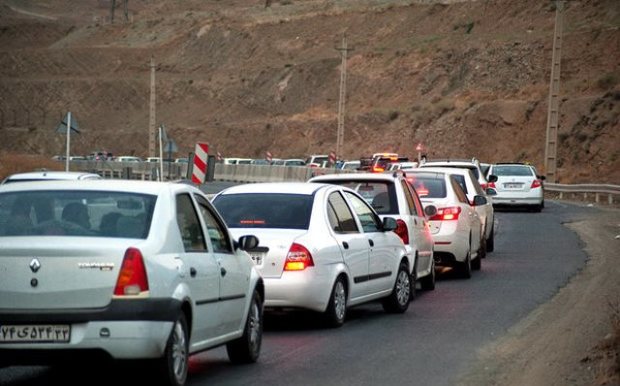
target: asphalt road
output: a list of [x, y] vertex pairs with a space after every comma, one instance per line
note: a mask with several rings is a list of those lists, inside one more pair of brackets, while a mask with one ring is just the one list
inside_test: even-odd
[[[500, 336], [539, 305], [547, 301], [585, 264], [586, 256], [576, 235], [561, 223], [595, 215], [597, 210], [549, 201], [542, 213], [520, 212], [496, 212], [496, 235], [495, 250], [482, 261], [482, 269], [469, 280], [454, 278], [449, 271], [441, 274], [435, 291], [418, 293], [407, 313], [400, 315], [385, 314], [379, 303], [363, 305], [350, 310], [347, 322], [341, 329], [326, 329], [321, 327], [318, 319], [311, 313], [296, 313], [266, 316], [264, 340], [260, 359], [256, 364], [240, 366], [229, 364], [224, 347], [202, 353], [191, 358], [191, 370], [187, 385], [412, 385], [454, 385], [475, 361], [478, 349]], [[0, 370], [0, 385], [50, 385], [65, 381], [66, 373], [43, 368], [10, 367]], [[98, 372], [94, 371], [89, 373], [95, 380]]]

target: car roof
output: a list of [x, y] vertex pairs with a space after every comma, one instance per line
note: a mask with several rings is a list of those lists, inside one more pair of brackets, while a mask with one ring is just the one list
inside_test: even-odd
[[[422, 168], [421, 172], [422, 171], [428, 171], [444, 173], [449, 174], [453, 174], [466, 175], [471, 173], [470, 169], [468, 168], [442, 167], [436, 166], [438, 167], [428, 167]], [[408, 173], [411, 170], [407, 170]], [[474, 178], [475, 180], [475, 176], [471, 176]]]
[[276, 193], [291, 194], [312, 195], [325, 184], [312, 184], [304, 182], [275, 182], [271, 183], [255, 183], [238, 185], [226, 189], [219, 193], [222, 195], [231, 194], [256, 193]]
[[7, 192], [29, 190], [86, 190], [101, 191], [132, 192], [157, 195], [166, 190], [179, 191], [187, 190], [189, 188], [199, 192], [200, 190], [190, 185], [171, 182], [145, 181], [139, 180], [103, 180], [77, 180], [73, 181], [63, 180], [54, 180], [38, 181], [35, 183], [17, 182], [9, 184], [5, 184], [0, 187], [0, 192]]
[[318, 182], [340, 180], [361, 180], [384, 181], [393, 181], [398, 178], [402, 176], [402, 172], [390, 172], [388, 173], [350, 173], [328, 174], [317, 176], [312, 178], [307, 181], [312, 182]]
[[73, 180], [96, 179], [102, 179], [102, 177], [95, 173], [58, 171], [38, 171], [34, 172], [18, 173], [8, 176], [3, 183], [9, 182], [26, 181], [55, 180]]

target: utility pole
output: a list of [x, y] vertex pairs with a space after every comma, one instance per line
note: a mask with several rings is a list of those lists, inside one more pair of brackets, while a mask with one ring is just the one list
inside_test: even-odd
[[347, 52], [352, 50], [352, 48], [347, 48], [346, 34], [343, 34], [342, 41], [342, 46], [335, 49], [341, 52], [341, 66], [340, 87], [338, 111], [338, 126], [337, 130], [336, 153], [337, 159], [342, 157], [341, 153], [344, 142], [344, 125], [345, 111], [346, 89], [346, 84]]
[[555, 24], [552, 57], [552, 65], [549, 91], [548, 114], [546, 133], [545, 162], [545, 172], [547, 181], [553, 183], [557, 183], [557, 146], [559, 118], [559, 100], [560, 78], [560, 69], [563, 26], [563, 15], [565, 2], [562, 0], [556, 0], [556, 5]]
[[150, 157], [155, 157], [155, 147], [156, 127], [155, 129], [156, 121], [156, 103], [155, 80], [155, 66], [153, 57], [151, 57], [150, 66], [151, 71], [150, 92], [150, 100], [149, 121], [149, 125], [148, 136], [149, 140], [148, 155]]

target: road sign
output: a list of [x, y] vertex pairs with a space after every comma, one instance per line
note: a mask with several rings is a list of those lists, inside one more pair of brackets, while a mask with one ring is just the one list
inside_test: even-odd
[[222, 161], [223, 158], [221, 153], [219, 151], [216, 153], [216, 157], [217, 161]]
[[71, 131], [75, 132], [76, 133], [80, 133], [78, 123], [74, 116], [73, 118], [70, 111], [68, 112], [65, 117], [61, 120], [60, 124], [57, 127], [55, 131], [64, 134], [68, 133], [67, 132], [67, 127], [70, 127]]
[[336, 157], [337, 159], [336, 153], [332, 151], [332, 152], [329, 153], [329, 163], [333, 165], [336, 163]]
[[206, 174], [208, 154], [208, 143], [196, 143], [193, 167], [192, 178], [192, 182], [198, 184], [204, 183]]
[[266, 151], [265, 156], [266, 160], [270, 163], [272, 162], [272, 153], [268, 151]]

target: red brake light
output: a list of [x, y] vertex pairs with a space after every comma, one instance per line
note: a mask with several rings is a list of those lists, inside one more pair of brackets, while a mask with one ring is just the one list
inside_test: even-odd
[[482, 183], [481, 186], [482, 189], [484, 190], [488, 188], [489, 187], [489, 183]]
[[538, 179], [534, 179], [532, 183], [530, 188], [533, 189], [533, 188], [537, 188], [542, 186], [541, 181]]
[[398, 219], [397, 222], [397, 227], [394, 231], [402, 240], [404, 244], [409, 244], [409, 240], [408, 229], [406, 224], [402, 219]]
[[311, 255], [307, 248], [297, 243], [293, 243], [290, 248], [286, 257], [284, 268], [285, 271], [296, 271], [303, 270], [308, 267], [314, 266], [313, 260]]
[[372, 171], [372, 172], [379, 173], [384, 172], [385, 170], [384, 168], [377, 166], [373, 166]]
[[114, 295], [137, 295], [149, 289], [147, 276], [142, 254], [139, 249], [133, 248], [128, 248], [125, 253], [114, 292]]
[[438, 208], [437, 214], [430, 218], [431, 221], [439, 221], [458, 220], [459, 216], [461, 212], [461, 208], [457, 206], [457, 207]]
[[487, 188], [494, 188], [495, 190], [496, 186], [494, 182], [490, 182], [487, 184]]

